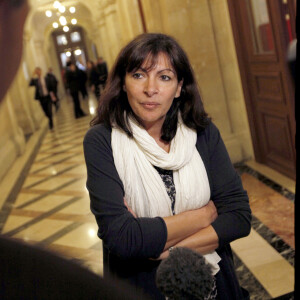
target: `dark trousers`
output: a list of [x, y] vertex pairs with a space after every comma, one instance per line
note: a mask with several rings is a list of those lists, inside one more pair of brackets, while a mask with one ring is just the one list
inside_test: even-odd
[[46, 116], [49, 120], [49, 128], [52, 129], [53, 127], [52, 110], [52, 102], [50, 96], [47, 96], [40, 98], [39, 101], [44, 112]]
[[82, 96], [83, 99], [88, 98], [88, 94], [87, 90], [86, 85], [82, 85], [80, 88], [80, 92]]
[[59, 108], [60, 104], [59, 103], [59, 99], [57, 95], [57, 92], [54, 91], [54, 94], [56, 98], [56, 101], [52, 101], [52, 104], [55, 106], [56, 112]]
[[75, 118], [78, 118], [85, 115], [80, 106], [79, 94], [78, 91], [72, 91], [71, 94], [73, 100], [74, 106], [74, 110]]

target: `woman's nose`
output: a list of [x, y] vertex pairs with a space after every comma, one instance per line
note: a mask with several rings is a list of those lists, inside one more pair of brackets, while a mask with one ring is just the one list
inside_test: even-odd
[[156, 94], [157, 92], [158, 94], [158, 87], [157, 83], [154, 78], [147, 78], [147, 79], [144, 86], [144, 92], [146, 95], [150, 97]]

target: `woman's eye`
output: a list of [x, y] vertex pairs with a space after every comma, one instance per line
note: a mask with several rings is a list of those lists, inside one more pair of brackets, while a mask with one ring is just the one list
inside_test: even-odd
[[134, 73], [132, 76], [133, 78], [138, 79], [142, 78], [142, 74], [140, 73]]
[[171, 77], [166, 75], [162, 75], [161, 78], [162, 80], [167, 81], [171, 80]]

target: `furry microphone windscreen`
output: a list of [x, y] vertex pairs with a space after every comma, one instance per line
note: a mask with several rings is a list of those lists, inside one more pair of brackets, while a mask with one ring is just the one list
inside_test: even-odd
[[210, 264], [208, 264], [203, 256], [199, 253], [187, 248], [179, 247], [175, 247], [170, 253], [168, 258], [162, 261], [157, 270], [156, 277], [156, 284], [160, 291], [170, 300], [194, 300], [207, 299], [215, 285], [214, 277], [212, 274], [212, 270]]

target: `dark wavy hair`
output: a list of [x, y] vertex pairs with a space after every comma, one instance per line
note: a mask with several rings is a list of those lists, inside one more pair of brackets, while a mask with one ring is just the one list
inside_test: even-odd
[[[134, 39], [121, 50], [109, 74], [105, 89], [101, 95], [97, 111], [97, 115], [90, 123], [91, 126], [102, 123], [108, 126], [115, 124], [125, 131], [132, 138], [132, 133], [128, 121], [128, 114], [132, 111], [128, 101], [126, 92], [124, 92], [123, 87], [126, 73], [134, 72], [140, 68], [145, 61], [150, 62], [149, 70], [156, 65], [159, 54], [163, 53], [168, 57], [172, 66], [176, 72], [178, 82], [183, 80], [183, 83], [180, 96], [174, 99], [172, 104], [167, 114], [162, 127], [161, 138], [167, 142], [171, 141], [176, 134], [178, 118], [178, 111], [180, 111], [184, 123], [187, 127], [195, 129], [198, 131], [204, 129], [208, 124], [210, 119], [205, 111], [200, 95], [193, 71], [185, 52], [173, 37], [164, 34], [156, 33], [146, 33], [138, 36]], [[124, 117], [124, 111], [128, 112]]]

